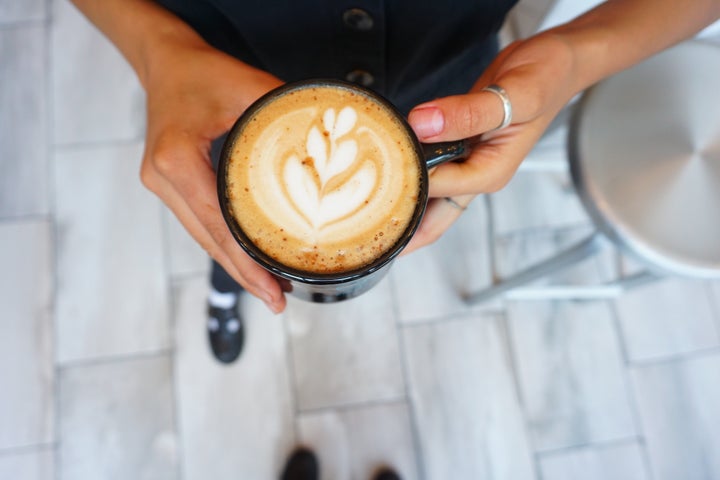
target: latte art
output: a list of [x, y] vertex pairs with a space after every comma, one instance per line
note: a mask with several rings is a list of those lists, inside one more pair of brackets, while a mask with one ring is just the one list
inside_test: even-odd
[[[377, 181], [377, 171], [374, 163], [369, 160], [363, 161], [358, 158], [358, 142], [348, 134], [355, 126], [357, 119], [357, 112], [351, 107], [345, 107], [337, 116], [334, 109], [330, 108], [323, 113], [324, 134], [315, 126], [311, 127], [305, 147], [307, 156], [302, 160], [293, 153], [288, 159], [283, 170], [282, 184], [287, 188], [288, 196], [300, 213], [316, 231], [329, 224], [354, 212], [369, 200]], [[331, 181], [352, 170], [352, 173], [337, 181], [334, 189], [330, 190]], [[358, 168], [352, 168], [358, 161], [362, 163]]]
[[235, 140], [227, 170], [227, 193], [230, 210], [240, 227], [255, 245], [271, 257], [288, 266], [308, 272], [325, 273], [351, 270], [368, 264], [392, 247], [404, 233], [415, 211], [419, 190], [420, 172], [413, 141], [388, 108], [369, 97], [343, 88], [314, 86], [292, 91], [274, 99], [255, 114]]

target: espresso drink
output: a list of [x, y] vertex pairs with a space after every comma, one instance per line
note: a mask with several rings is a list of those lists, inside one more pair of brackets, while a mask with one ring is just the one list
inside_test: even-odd
[[335, 273], [353, 270], [369, 264], [393, 247], [406, 230], [415, 212], [420, 192], [421, 170], [413, 139], [391, 109], [364, 93], [340, 86], [303, 86], [273, 98], [255, 113], [234, 140], [226, 172], [228, 209], [247, 237], [263, 252], [285, 266], [311, 273]]

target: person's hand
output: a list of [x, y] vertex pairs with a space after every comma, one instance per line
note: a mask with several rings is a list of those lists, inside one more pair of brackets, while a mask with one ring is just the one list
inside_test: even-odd
[[154, 52], [144, 84], [148, 95], [147, 102], [148, 125], [141, 177], [144, 185], [161, 198], [173, 212], [196, 241], [248, 291], [264, 301], [276, 314], [285, 308], [285, 297], [277, 280], [251, 260], [236, 243], [222, 217], [216, 191], [216, 176], [211, 165], [210, 154], [211, 142], [226, 132], [250, 103], [271, 89], [281, 84], [280, 80], [264, 72], [252, 68], [205, 44], [180, 42], [164, 46], [163, 51]]
[[[451, 162], [439, 166], [430, 172], [430, 197], [436, 197], [430, 201], [424, 220], [405, 252], [409, 252], [435, 241], [462, 213], [460, 206], [466, 206], [476, 194], [496, 192], [507, 184], [523, 160], [560, 110], [577, 92], [572, 50], [563, 40], [550, 34], [542, 34], [528, 40], [514, 43], [503, 50], [479, 79], [468, 94], [441, 98], [415, 107], [409, 114], [409, 122], [421, 141], [427, 143], [472, 138], [477, 140], [470, 157], [462, 162]], [[502, 103], [496, 94], [481, 89], [495, 83], [506, 91], [512, 106], [512, 124], [501, 130], [494, 130], [502, 123], [504, 115]], [[445, 201], [444, 197], [451, 197], [453, 202]]]

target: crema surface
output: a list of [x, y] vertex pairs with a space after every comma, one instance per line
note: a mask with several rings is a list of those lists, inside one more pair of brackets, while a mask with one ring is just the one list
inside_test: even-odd
[[226, 178], [229, 205], [231, 213], [250, 240], [269, 256], [290, 267], [308, 272], [331, 273], [355, 269], [370, 263], [391, 248], [404, 233], [413, 216], [418, 199], [421, 174], [412, 140], [391, 111], [371, 98], [348, 89], [326, 86], [294, 90], [276, 98], [259, 110], [235, 139]]

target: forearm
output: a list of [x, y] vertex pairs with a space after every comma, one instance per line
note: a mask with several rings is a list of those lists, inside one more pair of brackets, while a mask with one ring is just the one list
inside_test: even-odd
[[179, 18], [150, 0], [71, 0], [77, 7], [120, 51], [136, 72], [142, 84], [146, 85], [150, 73], [153, 56], [158, 54], [164, 45], [173, 44], [183, 44], [187, 46], [207, 46], [202, 38], [188, 25]]
[[720, 17], [720, 0], [610, 0], [574, 20], [551, 30], [546, 33], [553, 35], [571, 47], [577, 92], [604, 78], [630, 66], [678, 42], [690, 37]]

